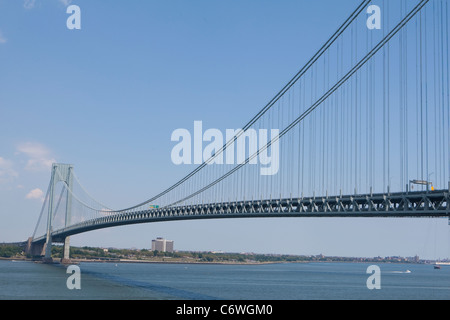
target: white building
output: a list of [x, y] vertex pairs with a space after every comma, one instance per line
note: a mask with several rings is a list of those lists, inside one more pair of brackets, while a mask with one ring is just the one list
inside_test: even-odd
[[167, 240], [161, 237], [157, 237], [157, 239], [152, 240], [152, 251], [154, 251], [156, 250], [160, 252], [173, 252], [174, 243], [175, 242], [171, 240]]

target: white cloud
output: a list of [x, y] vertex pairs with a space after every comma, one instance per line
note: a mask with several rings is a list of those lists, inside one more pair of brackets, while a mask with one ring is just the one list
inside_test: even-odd
[[35, 7], [36, 1], [37, 0], [25, 0], [24, 3], [23, 7], [26, 9], [33, 9]]
[[67, 6], [71, 4], [72, 0], [59, 0], [60, 4], [61, 3], [65, 6]]
[[17, 151], [22, 154], [24, 154], [29, 158], [26, 165], [25, 169], [33, 171], [39, 171], [51, 169], [53, 163], [57, 162], [51, 155], [51, 153], [49, 149], [41, 144], [28, 142], [23, 144], [22, 144], [17, 147]]
[[44, 193], [41, 189], [37, 188], [32, 190], [26, 195], [26, 199], [39, 200], [42, 202], [44, 201], [45, 197], [44, 198]]
[[2, 32], [0, 30], [0, 44], [3, 44], [7, 42], [7, 40], [4, 36]]
[[18, 173], [13, 169], [14, 165], [12, 161], [0, 157], [0, 182], [10, 181], [13, 177], [14, 178], [18, 177]]
[[[23, 3], [23, 7], [28, 10], [31, 10], [35, 8], [39, 4], [37, 0], [24, 0]], [[64, 6], [66, 7], [70, 5], [72, 2], [72, 0], [56, 0]]]
[[[30, 10], [36, 7], [37, 3], [37, 0], [24, 0], [23, 6], [25, 9]], [[72, 0], [58, 0], [58, 2], [62, 4], [62, 5], [66, 7], [70, 5], [72, 2]]]

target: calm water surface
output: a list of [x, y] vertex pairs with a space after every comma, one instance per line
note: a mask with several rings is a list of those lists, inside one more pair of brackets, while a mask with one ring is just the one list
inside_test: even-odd
[[66, 273], [66, 267], [59, 265], [47, 265], [28, 262], [0, 261], [0, 299], [165, 299], [202, 300], [206, 299], [245, 300], [354, 299], [399, 299], [403, 300], [424, 299], [450, 299], [450, 266], [444, 266], [439, 270], [435, 270], [432, 265], [406, 264], [377, 264], [381, 270], [381, 290], [369, 290], [365, 284], [369, 276], [366, 271], [370, 264], [356, 263], [315, 263], [252, 265], [165, 264], [129, 263], [81, 263], [81, 290], [68, 290], [65, 282], [70, 275]]

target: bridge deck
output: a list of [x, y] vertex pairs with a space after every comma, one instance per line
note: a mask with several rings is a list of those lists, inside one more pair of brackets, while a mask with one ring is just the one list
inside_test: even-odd
[[[449, 198], [449, 190], [436, 190], [436, 191], [381, 194], [370, 194], [321, 197], [290, 198], [241, 201], [167, 207], [147, 210], [112, 213], [106, 216], [90, 220], [57, 230], [52, 233], [53, 242], [63, 242], [65, 237], [93, 230], [123, 225], [166, 221], [200, 219], [239, 218], [299, 217], [450, 217]], [[32, 239], [34, 243], [46, 241], [45, 235], [38, 238]]]

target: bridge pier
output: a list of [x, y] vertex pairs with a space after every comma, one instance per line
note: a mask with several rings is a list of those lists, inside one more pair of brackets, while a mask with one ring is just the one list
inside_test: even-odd
[[51, 257], [52, 241], [52, 237], [50, 232], [47, 236], [47, 239], [45, 245], [44, 243], [45, 249], [44, 247], [45, 253], [43, 260], [44, 263], [53, 263], [53, 258]]
[[33, 256], [41, 256], [45, 255], [46, 245], [45, 243], [41, 243], [37, 244], [32, 243], [32, 239], [30, 236], [27, 241], [26, 249], [25, 252], [30, 255]]
[[61, 263], [64, 264], [71, 264], [72, 262], [70, 258], [70, 237], [66, 237], [64, 240], [63, 253], [63, 258], [61, 259]]
[[[42, 257], [42, 261], [45, 263], [54, 263], [53, 259], [51, 256], [51, 250], [52, 246], [51, 239], [49, 242], [33, 243], [33, 238], [29, 237], [26, 245], [25, 252], [29, 255], [33, 257]], [[66, 237], [64, 240], [63, 252], [63, 256], [60, 262], [62, 264], [72, 264], [72, 260], [70, 258], [70, 237]]]

